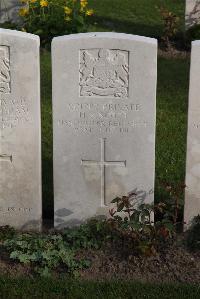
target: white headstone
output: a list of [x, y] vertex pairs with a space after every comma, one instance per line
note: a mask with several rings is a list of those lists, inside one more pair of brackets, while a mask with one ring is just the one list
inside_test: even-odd
[[34, 35], [15, 31], [0, 29], [0, 226], [5, 225], [10, 225], [22, 229], [36, 229], [40, 228], [42, 211], [41, 204], [41, 139], [40, 116], [40, 78], [39, 55], [39, 38]]
[[190, 78], [189, 106], [188, 117], [188, 128], [187, 151], [186, 176], [185, 206], [185, 216], [186, 228], [190, 225], [191, 220], [200, 213], [200, 96], [199, 89], [200, 67], [200, 41], [196, 41], [192, 43], [191, 63]]
[[61, 228], [79, 224], [93, 216], [108, 215], [109, 204], [117, 196], [123, 196], [135, 188], [145, 202], [153, 202], [155, 150], [156, 89], [157, 67], [157, 41], [153, 39], [131, 35], [112, 33], [89, 33], [58, 37], [53, 40], [52, 48], [53, 70], [53, 103], [54, 137], [54, 156], [55, 226]]
[[200, 0], [186, 0], [185, 20], [186, 28], [188, 28], [194, 25], [199, 24], [200, 24]]

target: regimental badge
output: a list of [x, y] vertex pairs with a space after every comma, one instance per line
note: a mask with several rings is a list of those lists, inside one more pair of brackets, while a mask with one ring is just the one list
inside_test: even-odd
[[9, 47], [5, 46], [0, 46], [0, 93], [6, 94], [11, 92], [11, 84], [10, 67], [10, 54]]
[[80, 53], [80, 96], [89, 96], [125, 98], [128, 97], [129, 83], [129, 52], [121, 50], [109, 49], [91, 49], [89, 50], [81, 50]]

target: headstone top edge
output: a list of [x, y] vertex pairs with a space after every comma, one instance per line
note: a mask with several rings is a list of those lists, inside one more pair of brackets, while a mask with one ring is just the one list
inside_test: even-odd
[[40, 44], [40, 39], [38, 35], [35, 35], [30, 33], [14, 30], [0, 28], [0, 37], [3, 34], [19, 37], [33, 39], [31, 40], [35, 40], [39, 43], [37, 44]]
[[88, 33], [83, 33], [66, 35], [60, 36], [53, 38], [52, 43], [52, 44], [63, 41], [72, 40], [82, 39], [95, 38], [109, 38], [118, 39], [116, 38], [134, 41], [139, 42], [148, 43], [153, 45], [157, 47], [157, 39], [153, 38], [136, 35], [128, 34], [124, 33], [102, 32], [92, 32]]
[[194, 40], [196, 41], [192, 41], [192, 46], [200, 46], [200, 40]]

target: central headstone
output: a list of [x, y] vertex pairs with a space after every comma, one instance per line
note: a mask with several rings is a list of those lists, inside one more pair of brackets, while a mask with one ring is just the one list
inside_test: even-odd
[[110, 203], [115, 197], [125, 195], [134, 189], [145, 202], [153, 202], [155, 155], [156, 80], [157, 76], [157, 43], [155, 39], [116, 33], [89, 33], [54, 38], [52, 47], [53, 69], [53, 103], [54, 125], [54, 179], [55, 201], [55, 226], [59, 228], [76, 225], [94, 216], [108, 215]]
[[40, 111], [40, 78], [39, 55], [39, 37], [31, 34], [8, 30], [0, 29], [0, 226], [5, 225], [9, 225], [19, 229], [40, 229], [41, 225], [42, 208], [41, 197], [41, 144]]

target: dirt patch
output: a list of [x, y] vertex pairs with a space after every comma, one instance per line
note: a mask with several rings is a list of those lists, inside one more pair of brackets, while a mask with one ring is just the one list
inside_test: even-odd
[[172, 59], [170, 58], [176, 58], [183, 59], [190, 58], [190, 51], [184, 51], [176, 50], [178, 49], [171, 47], [173, 48], [168, 49], [168, 50], [160, 48], [158, 50], [158, 56], [160, 57]]
[[123, 260], [116, 256], [106, 251], [93, 251], [85, 252], [84, 255], [91, 260], [92, 264], [91, 267], [80, 272], [82, 278], [90, 280], [108, 280], [113, 279], [134, 280], [144, 282], [169, 282], [200, 283], [200, 254], [191, 254], [182, 247], [176, 246], [174, 245], [168, 249], [165, 253], [150, 257], [143, 257], [129, 256], [127, 260]]

